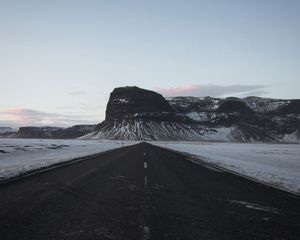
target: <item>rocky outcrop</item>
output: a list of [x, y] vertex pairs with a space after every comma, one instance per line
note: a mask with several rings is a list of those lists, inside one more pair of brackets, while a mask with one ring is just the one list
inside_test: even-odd
[[291, 114], [300, 114], [300, 99], [296, 99], [298, 100], [292, 100], [287, 104], [278, 109], [279, 110], [275, 112], [278, 114], [284, 115]]
[[[185, 123], [189, 123], [194, 121], [189, 118], [183, 114], [176, 113], [174, 109], [170, 105], [166, 99], [161, 95], [155, 92], [143, 89], [136, 87], [121, 87], [119, 88], [115, 88], [110, 95], [109, 101], [107, 105], [105, 121], [98, 125], [95, 129], [95, 131], [100, 131], [111, 128], [117, 129], [119, 125], [121, 131], [124, 124], [126, 121], [129, 124], [136, 124], [143, 122], [164, 122]], [[132, 132], [133, 136], [135, 131], [137, 136], [133, 139], [139, 139], [143, 136], [139, 134], [144, 131], [137, 130]], [[118, 137], [114, 136], [109, 137], [109, 134], [105, 134], [105, 138], [109, 138], [118, 139]], [[121, 134], [117, 134], [118, 136]], [[149, 138], [145, 136], [145, 138]]]
[[254, 111], [249, 107], [247, 105], [243, 100], [236, 98], [228, 98], [230, 99], [227, 99], [215, 110], [219, 113], [226, 113], [230, 114], [231, 113], [235, 113], [241, 115], [253, 115]]
[[168, 102], [159, 94], [155, 92], [143, 89], [136, 87], [124, 87], [120, 88], [115, 88], [111, 94], [109, 101], [107, 105], [106, 114], [106, 120], [110, 121], [109, 120], [125, 118], [135, 117], [135, 114], [146, 115], [152, 116], [150, 114], [170, 113], [174, 112]]

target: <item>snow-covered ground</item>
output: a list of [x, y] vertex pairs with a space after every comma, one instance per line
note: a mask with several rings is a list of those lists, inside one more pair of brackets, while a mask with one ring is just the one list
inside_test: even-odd
[[122, 147], [122, 145], [132, 145], [134, 142], [109, 141], [89, 140], [90, 141], [80, 140], [59, 140], [37, 139], [16, 139], [0, 138], [0, 180], [10, 178], [34, 169], [45, 167], [54, 164], [93, 154], [102, 152], [113, 149]]
[[185, 143], [163, 142], [151, 142], [151, 143], [172, 149], [177, 151], [186, 152], [197, 156], [201, 159], [238, 173], [259, 180], [259, 181], [274, 185], [284, 189], [300, 193], [300, 149], [299, 144], [266, 144], [244, 143]]
[[[204, 142], [200, 143], [190, 142], [156, 142], [152, 141], [149, 143], [173, 149], [177, 151], [186, 152], [197, 156], [201, 159], [220, 166], [243, 175], [289, 190], [300, 193], [300, 149], [299, 144], [267, 144], [245, 143], [212, 143]], [[36, 169], [77, 158], [121, 147], [123, 145], [131, 145], [139, 142], [129, 141], [125, 142], [117, 141], [83, 140], [59, 140], [37, 139], [16, 139], [0, 138], [0, 180], [16, 176], [31, 170]]]

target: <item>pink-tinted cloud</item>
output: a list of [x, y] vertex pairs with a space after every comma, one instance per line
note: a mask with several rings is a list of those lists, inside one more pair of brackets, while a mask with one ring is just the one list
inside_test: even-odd
[[229, 85], [225, 86], [221, 85], [197, 85], [190, 84], [181, 86], [162, 88], [156, 88], [155, 90], [165, 96], [207, 96], [217, 97], [232, 96], [252, 96], [254, 95], [259, 96], [268, 93], [266, 90], [267, 86], [259, 85]]
[[19, 124], [25, 124], [29, 123], [32, 119], [34, 114], [34, 111], [27, 109], [7, 109], [5, 110], [0, 112], [0, 118], [3, 122], [4, 120], [8, 121], [12, 121], [15, 122]]
[[201, 86], [199, 85], [184, 85], [182, 86], [171, 87], [165, 88], [157, 88], [156, 90], [164, 95], [169, 96], [183, 96], [190, 95], [192, 93], [201, 89]]
[[76, 124], [86, 124], [95, 123], [94, 121], [90, 121], [88, 116], [83, 116], [76, 114], [68, 114], [48, 113], [34, 110], [30, 109], [7, 109], [0, 112], [0, 124], [4, 126], [5, 124], [11, 126], [41, 126], [45, 125], [64, 126], [68, 126]]

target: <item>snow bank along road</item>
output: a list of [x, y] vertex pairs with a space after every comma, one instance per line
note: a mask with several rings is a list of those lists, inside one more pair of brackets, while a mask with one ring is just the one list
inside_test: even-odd
[[[0, 138], [0, 181], [26, 174], [32, 171], [36, 171], [42, 168], [48, 167], [51, 165], [60, 164], [75, 159], [102, 152], [121, 147], [124, 143], [120, 141], [92, 141], [76, 140], [44, 139], [16, 139]], [[131, 141], [128, 141], [124, 144], [131, 145], [135, 143]]]
[[118, 239], [122, 240], [149, 239], [231, 239], [299, 239], [300, 233], [300, 204], [299, 197], [214, 168], [210, 165], [200, 164], [195, 164], [185, 159], [183, 155], [144, 143], [115, 150], [89, 159], [24, 178], [24, 179], [0, 185], [0, 227], [1, 239], [31, 239]]
[[280, 188], [300, 194], [300, 149], [299, 144], [274, 144], [252, 143], [225, 143], [183, 142], [153, 142], [153, 144], [164, 146], [174, 150], [188, 153], [193, 155], [193, 161], [197, 162], [197, 158], [200, 158], [200, 161], [204, 160], [237, 173]]

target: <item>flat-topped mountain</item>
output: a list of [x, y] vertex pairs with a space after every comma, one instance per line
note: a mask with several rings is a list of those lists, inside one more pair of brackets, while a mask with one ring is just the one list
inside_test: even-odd
[[254, 97], [240, 98], [234, 98], [190, 97], [182, 97], [164, 98], [160, 94], [147, 90], [136, 87], [123, 87], [114, 89], [110, 96], [107, 106], [105, 121], [97, 125], [94, 131], [81, 138], [88, 139], [107, 139], [130, 140], [162, 140], [205, 141], [233, 141], [237, 142], [254, 141], [285, 141], [290, 142], [299, 141], [300, 118], [299, 115], [299, 104], [300, 100], [286, 100]]
[[114, 119], [129, 118], [135, 115], [133, 114], [153, 113], [170, 112], [174, 112], [167, 100], [163, 98], [163, 96], [155, 92], [143, 89], [136, 87], [124, 87], [122, 88], [115, 88], [111, 94], [110, 93], [110, 98], [106, 110], [106, 120], [112, 120]]

